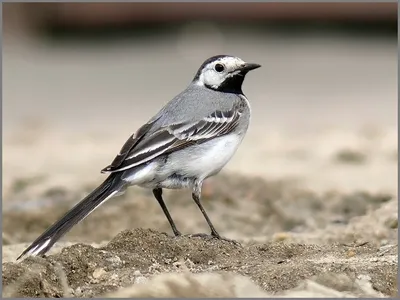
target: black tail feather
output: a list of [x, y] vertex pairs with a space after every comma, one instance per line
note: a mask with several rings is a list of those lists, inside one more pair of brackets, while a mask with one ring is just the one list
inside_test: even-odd
[[28, 254], [41, 256], [48, 252], [53, 245], [75, 225], [81, 221], [86, 217], [109, 197], [114, 193], [120, 191], [123, 186], [119, 173], [112, 173], [103, 183], [87, 196], [64, 215], [61, 219], [56, 222], [42, 234], [26, 249], [22, 253], [17, 259], [18, 260]]

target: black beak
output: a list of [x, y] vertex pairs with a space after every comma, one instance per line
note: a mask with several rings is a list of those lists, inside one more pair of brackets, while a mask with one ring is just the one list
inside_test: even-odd
[[247, 72], [258, 68], [262, 66], [261, 65], [253, 63], [246, 63], [239, 69], [246, 72]]

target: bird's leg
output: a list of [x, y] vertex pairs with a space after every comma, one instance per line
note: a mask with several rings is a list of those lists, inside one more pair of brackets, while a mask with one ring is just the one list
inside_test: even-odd
[[201, 193], [202, 182], [200, 182], [195, 184], [192, 194], [192, 197], [195, 202], [199, 208], [207, 222], [209, 226], [211, 231], [211, 235], [203, 234], [193, 234], [188, 236], [195, 237], [214, 238], [230, 242], [238, 246], [241, 244], [237, 242], [238, 241], [228, 239], [220, 236], [213, 225], [203, 207], [200, 201]]
[[176, 226], [166, 206], [162, 197], [162, 190], [161, 188], [157, 188], [152, 190], [155, 197], [160, 205], [164, 213], [168, 220], [173, 232], [175, 236], [181, 236], [181, 234], [176, 227]]
[[202, 183], [200, 182], [201, 183], [196, 183], [193, 189], [192, 196], [193, 199], [199, 208], [208, 224], [211, 230], [211, 236], [217, 238], [221, 238], [221, 237], [216, 230], [213, 225], [203, 207], [200, 201]]

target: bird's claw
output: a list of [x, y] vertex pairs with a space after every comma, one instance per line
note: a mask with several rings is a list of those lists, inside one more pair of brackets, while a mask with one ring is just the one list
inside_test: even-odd
[[240, 243], [234, 240], [225, 238], [220, 236], [219, 234], [211, 234], [201, 233], [197, 233], [195, 234], [190, 234], [182, 235], [182, 237], [195, 238], [202, 238], [208, 240], [216, 239], [228, 242], [234, 244], [235, 246], [242, 247]]

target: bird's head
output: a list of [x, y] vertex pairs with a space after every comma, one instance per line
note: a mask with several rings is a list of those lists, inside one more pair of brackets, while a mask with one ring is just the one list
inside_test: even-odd
[[262, 66], [254, 63], [248, 63], [237, 57], [226, 55], [218, 55], [210, 58], [203, 62], [196, 74], [193, 80], [194, 84], [218, 91], [225, 92], [242, 94], [242, 85], [246, 74], [250, 71]]

